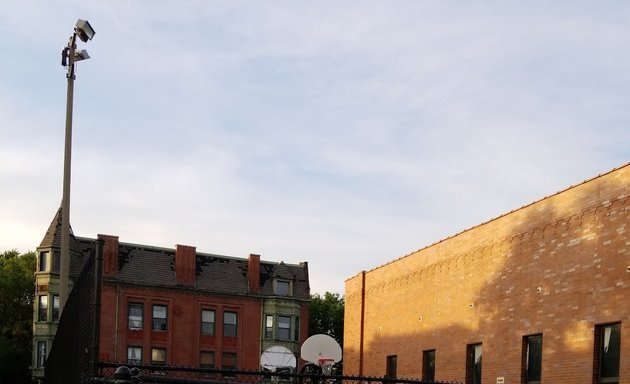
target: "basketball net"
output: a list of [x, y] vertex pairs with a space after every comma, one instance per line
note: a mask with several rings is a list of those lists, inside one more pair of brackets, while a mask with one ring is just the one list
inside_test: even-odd
[[335, 360], [331, 358], [320, 358], [318, 361], [324, 375], [330, 375], [332, 371], [332, 368], [335, 362]]

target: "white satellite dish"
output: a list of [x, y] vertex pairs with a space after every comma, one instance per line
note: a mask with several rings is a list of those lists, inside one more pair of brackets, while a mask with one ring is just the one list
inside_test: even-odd
[[279, 368], [289, 368], [296, 369], [296, 359], [293, 353], [288, 349], [282, 346], [272, 346], [264, 351], [261, 355], [260, 360], [262, 368], [275, 372]]
[[340, 361], [342, 357], [342, 351], [340, 345], [331, 336], [323, 334], [317, 334], [308, 338], [303, 344], [301, 348], [301, 358], [305, 360], [320, 366], [325, 364], [334, 363]]

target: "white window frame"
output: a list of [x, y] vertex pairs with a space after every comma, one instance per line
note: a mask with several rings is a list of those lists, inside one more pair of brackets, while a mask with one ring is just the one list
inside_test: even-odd
[[36, 360], [37, 368], [44, 368], [47, 357], [47, 342], [45, 341], [37, 341], [37, 358]]
[[164, 304], [153, 304], [152, 309], [152, 329], [155, 331], [168, 331], [168, 306]]
[[49, 310], [48, 300], [48, 296], [47, 294], [45, 295], [39, 295], [38, 298], [38, 305], [37, 320], [40, 322], [47, 322], [49, 317], [48, 314]]
[[[144, 306], [142, 303], [132, 302], [128, 302], [128, 328], [131, 330], [142, 330], [144, 325]], [[132, 308], [139, 308], [140, 312], [139, 316], [135, 314], [132, 314]]]
[[292, 316], [280, 315], [279, 314], [277, 324], [278, 324], [277, 329], [277, 338], [280, 340], [284, 340], [288, 341], [291, 340], [291, 334]]
[[142, 347], [136, 346], [128, 346], [127, 353], [127, 363], [129, 364], [138, 365], [142, 364], [142, 360], [143, 356]]
[[[216, 331], [216, 311], [213, 309], [201, 309], [201, 335], [215, 335]], [[211, 329], [209, 330], [204, 330], [204, 324], [208, 324]], [[211, 318], [207, 318], [206, 314], [208, 314]]]

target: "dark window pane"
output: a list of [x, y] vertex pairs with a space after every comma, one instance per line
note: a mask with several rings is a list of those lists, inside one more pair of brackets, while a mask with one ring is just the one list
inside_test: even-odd
[[287, 281], [280, 280], [276, 281], [276, 294], [280, 296], [289, 296], [290, 292], [290, 282], [288, 281]]
[[286, 316], [279, 316], [278, 319], [278, 339], [285, 340], [289, 340], [290, 336], [290, 332], [291, 318]]
[[214, 368], [215, 366], [215, 356], [214, 352], [208, 351], [203, 351], [201, 352], [200, 353], [200, 366], [203, 368]]
[[236, 354], [234, 353], [230, 353], [224, 352], [222, 356], [222, 368], [225, 369], [236, 369], [237, 366], [236, 361]]
[[163, 305], [153, 305], [153, 330], [163, 331], [167, 331], [167, 307]]
[[215, 335], [215, 310], [202, 310], [201, 317], [201, 331], [203, 335]]
[[395, 355], [391, 355], [393, 356], [388, 356], [387, 358], [386, 371], [387, 369], [386, 376], [389, 378], [396, 378], [397, 376], [397, 356]]
[[57, 295], [53, 295], [53, 300], [52, 317], [52, 321], [58, 321], [59, 319], [59, 313], [60, 307], [59, 296]]
[[620, 324], [615, 324], [611, 325], [603, 326], [600, 329], [600, 348], [599, 352], [600, 356], [600, 379], [614, 379], [618, 378], [619, 374], [620, 348]]
[[60, 271], [60, 252], [53, 252], [53, 256], [52, 271], [55, 273], [59, 273]]
[[299, 317], [295, 317], [294, 320], [293, 339], [295, 341], [299, 341], [300, 329], [300, 319]]
[[236, 337], [237, 333], [237, 314], [234, 312], [224, 312], [223, 335], [227, 337]]
[[39, 257], [39, 271], [43, 272], [44, 271], [48, 270], [47, 269], [48, 258], [49, 252], [40, 252]]
[[423, 369], [422, 376], [423, 380], [428, 381], [435, 381], [435, 350], [428, 350], [423, 352]]
[[526, 354], [526, 382], [539, 382], [541, 379], [542, 355], [542, 335], [535, 335], [533, 336], [528, 336], [526, 342], [527, 351]]
[[474, 344], [468, 346], [468, 364], [467, 380], [466, 380], [468, 384], [481, 384], [482, 362], [482, 344]]

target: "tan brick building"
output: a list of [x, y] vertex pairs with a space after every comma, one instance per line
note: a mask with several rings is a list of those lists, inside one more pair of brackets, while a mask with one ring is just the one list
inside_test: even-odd
[[344, 374], [384, 375], [477, 383], [630, 383], [630, 164], [614, 170], [486, 222], [376, 268], [359, 274], [346, 281], [345, 297]]

